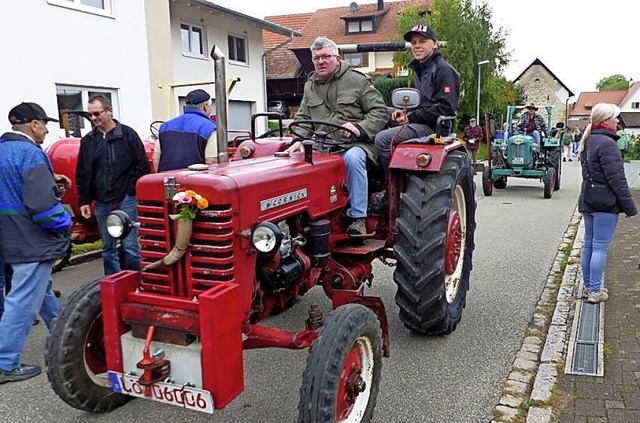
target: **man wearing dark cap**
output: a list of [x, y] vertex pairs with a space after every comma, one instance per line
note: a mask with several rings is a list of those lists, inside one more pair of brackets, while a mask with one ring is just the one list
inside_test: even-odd
[[[124, 211], [133, 221], [137, 220], [136, 184], [139, 178], [149, 173], [150, 169], [144, 146], [137, 133], [131, 128], [113, 119], [113, 113], [110, 99], [103, 95], [94, 95], [89, 100], [87, 113], [94, 127], [81, 141], [76, 172], [76, 179], [81, 215], [87, 219], [92, 216], [91, 204], [95, 201], [94, 209], [102, 240], [102, 256], [105, 275], [117, 273], [121, 268], [115, 240], [109, 235], [106, 226], [107, 214], [116, 209]], [[140, 248], [137, 228], [134, 227], [129, 235], [121, 241], [124, 252], [124, 269], [137, 271], [141, 270]]]
[[391, 125], [402, 125], [398, 128], [390, 128], [378, 133], [375, 138], [375, 143], [381, 164], [386, 174], [389, 164], [391, 152], [390, 148], [392, 139], [396, 143], [410, 139], [428, 136], [435, 132], [438, 116], [452, 116], [456, 114], [459, 100], [460, 84], [460, 77], [457, 71], [442, 57], [438, 47], [436, 34], [432, 27], [425, 24], [418, 24], [404, 35], [404, 39], [410, 43], [414, 60], [409, 64], [409, 68], [415, 73], [414, 85], [420, 92], [420, 103], [417, 108], [407, 113], [399, 110], [392, 112]]
[[64, 255], [69, 246], [70, 214], [63, 208], [51, 164], [47, 156], [38, 145], [42, 143], [48, 131], [46, 126], [49, 121], [58, 122], [47, 116], [42, 107], [35, 103], [21, 103], [9, 112], [9, 119], [13, 130], [0, 136], [0, 234], [0, 261], [9, 263], [13, 271], [11, 290], [5, 299], [4, 312], [0, 321], [0, 383], [24, 380], [38, 375], [41, 371], [40, 366], [21, 363], [20, 356], [35, 317], [40, 314], [49, 329], [58, 314], [60, 304], [51, 288], [51, 275], [54, 261]]
[[197, 89], [188, 93], [185, 100], [185, 113], [162, 124], [159, 131], [159, 136], [154, 153], [154, 165], [158, 172], [186, 168], [192, 164], [212, 164], [217, 162], [216, 125], [210, 117], [212, 111], [210, 94], [201, 89]]
[[536, 113], [538, 109], [534, 103], [529, 103], [526, 107], [526, 112], [521, 114], [517, 124], [517, 129], [527, 135], [531, 135], [539, 148], [541, 144], [541, 136], [546, 138], [547, 129], [547, 125], [544, 119], [540, 114]]
[[466, 126], [463, 132], [463, 139], [465, 143], [465, 146], [473, 164], [477, 162], [478, 152], [479, 146], [483, 138], [483, 133], [482, 128], [478, 126], [475, 118], [471, 118], [468, 126]]

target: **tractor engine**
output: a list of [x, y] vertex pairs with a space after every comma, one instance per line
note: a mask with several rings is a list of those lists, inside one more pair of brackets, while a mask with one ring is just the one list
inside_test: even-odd
[[508, 139], [506, 146], [506, 159], [509, 166], [527, 169], [533, 169], [540, 156], [540, 149], [531, 136], [523, 135], [515, 135]]

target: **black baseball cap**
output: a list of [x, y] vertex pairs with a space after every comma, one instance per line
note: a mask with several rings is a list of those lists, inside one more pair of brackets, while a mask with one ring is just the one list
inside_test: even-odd
[[10, 110], [8, 117], [11, 124], [21, 124], [28, 123], [34, 120], [40, 120], [48, 122], [59, 122], [59, 120], [47, 116], [42, 107], [35, 103], [31, 102], [23, 102]]
[[414, 34], [418, 34], [430, 39], [437, 41], [437, 36], [435, 32], [432, 27], [425, 24], [417, 24], [408, 32], [404, 34], [405, 41], [410, 42], [411, 38]]
[[203, 103], [207, 101], [211, 98], [209, 94], [205, 91], [201, 89], [197, 89], [188, 93], [185, 100], [186, 104], [193, 105]]

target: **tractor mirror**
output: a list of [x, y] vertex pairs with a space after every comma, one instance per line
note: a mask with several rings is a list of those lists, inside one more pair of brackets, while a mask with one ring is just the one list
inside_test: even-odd
[[420, 102], [420, 94], [417, 89], [409, 88], [398, 88], [393, 91], [391, 100], [394, 107], [399, 108], [405, 109], [410, 109], [414, 108], [418, 106]]

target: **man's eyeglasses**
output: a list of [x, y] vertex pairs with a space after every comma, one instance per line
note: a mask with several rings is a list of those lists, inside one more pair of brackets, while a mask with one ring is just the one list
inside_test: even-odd
[[86, 112], [86, 115], [91, 118], [92, 117], [96, 117], [101, 116], [99, 115], [108, 109], [106, 108], [99, 111], [90, 112]]
[[320, 60], [325, 61], [327, 61], [336, 55], [318, 55], [320, 56], [316, 56], [312, 57], [312, 61], [315, 62], [319, 62]]

